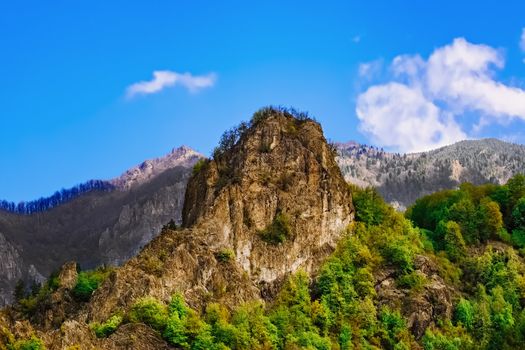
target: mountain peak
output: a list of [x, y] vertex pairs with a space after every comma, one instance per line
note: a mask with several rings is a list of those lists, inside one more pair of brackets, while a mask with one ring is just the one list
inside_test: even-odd
[[112, 185], [121, 190], [127, 190], [135, 186], [145, 183], [168, 169], [174, 168], [178, 166], [191, 167], [200, 159], [205, 157], [203, 155], [189, 147], [184, 145], [172, 149], [170, 153], [162, 157], [147, 160], [136, 166], [128, 170], [119, 177], [109, 181]]

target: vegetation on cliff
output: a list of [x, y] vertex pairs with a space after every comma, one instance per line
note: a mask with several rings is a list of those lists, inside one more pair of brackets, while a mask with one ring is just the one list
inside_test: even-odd
[[[76, 274], [76, 270], [59, 273], [58, 288], [49, 286], [36, 305], [54, 300], [49, 308], [34, 308], [42, 317], [31, 318], [35, 331], [51, 348], [68, 346], [77, 338], [96, 347], [119, 348], [140, 331], [143, 336], [134, 347], [154, 344], [152, 348], [215, 349], [422, 349], [430, 350], [507, 349], [524, 348], [525, 341], [525, 176], [514, 176], [505, 186], [464, 184], [457, 190], [439, 192], [420, 199], [403, 215], [386, 204], [376, 190], [347, 186], [344, 182], [318, 124], [298, 119], [287, 110], [269, 109], [249, 123], [254, 129], [240, 129], [225, 136], [214, 159], [199, 163], [195, 168], [187, 191], [184, 227], [171, 224], [134, 259], [107, 277], [105, 270]], [[9, 342], [32, 340], [34, 335], [26, 331]], [[292, 172], [296, 175], [288, 181], [282, 179]], [[24, 318], [12, 313], [12, 319]]]
[[[465, 184], [460, 190], [436, 194], [421, 199], [407, 213], [408, 220], [384, 203], [375, 190], [353, 188], [358, 221], [353, 223], [333, 254], [324, 262], [313, 284], [302, 271], [290, 277], [274, 301], [268, 304], [250, 303], [233, 310], [218, 304], [210, 303], [202, 314], [189, 308], [179, 294], [167, 306], [151, 298], [138, 301], [124, 320], [128, 322], [142, 322], [151, 326], [170, 344], [187, 349], [409, 349], [493, 349], [518, 348], [525, 344], [525, 265], [519, 252], [506, 243], [513, 242], [518, 249], [521, 243], [512, 238], [522, 228], [519, 214], [525, 183], [520, 175], [504, 186], [473, 186]], [[416, 259], [424, 255], [438, 265], [439, 275], [453, 291], [453, 312], [433, 320], [418, 338], [405, 310], [381, 296], [377, 277], [382, 271], [393, 269], [397, 289], [408, 291], [411, 296], [424, 296], [432, 280], [417, 268]], [[501, 202], [504, 212], [498, 210]], [[411, 220], [420, 227], [412, 226]]]

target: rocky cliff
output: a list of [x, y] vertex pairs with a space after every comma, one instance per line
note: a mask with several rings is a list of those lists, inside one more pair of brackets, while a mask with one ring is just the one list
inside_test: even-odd
[[[68, 311], [67, 302], [56, 310], [52, 308], [42, 322], [33, 323], [32, 327], [51, 349], [62, 349], [80, 343], [83, 348], [129, 348], [132, 337], [135, 348], [167, 348], [166, 344], [151, 330], [137, 325], [126, 325], [108, 339], [96, 339], [87, 325], [94, 321], [104, 321], [113, 314], [128, 310], [140, 297], [151, 296], [166, 302], [176, 292], [182, 293], [189, 304], [198, 310], [211, 301], [217, 301], [231, 307], [250, 300], [272, 299], [288, 275], [300, 269], [311, 275], [316, 274], [322, 260], [334, 251], [336, 244], [346, 228], [353, 220], [353, 209], [351, 193], [334, 159], [334, 152], [326, 142], [319, 124], [309, 119], [297, 119], [288, 113], [270, 109], [252, 121], [250, 127], [236, 129], [234, 140], [216, 151], [214, 159], [200, 162], [196, 167], [186, 191], [182, 222], [184, 227], [174, 230], [166, 229], [137, 256], [114, 271], [86, 304], [76, 305], [75, 311]], [[67, 300], [67, 288], [60, 287], [54, 294], [58, 300]], [[66, 267], [61, 275], [74, 276], [74, 267]], [[12, 319], [4, 321], [16, 328], [16, 322]]]
[[182, 220], [181, 215], [186, 184], [190, 176], [193, 165], [202, 156], [186, 146], [174, 150], [165, 157], [145, 162], [116, 179], [111, 181], [117, 189], [111, 191], [91, 191], [49, 210], [28, 215], [12, 213], [0, 210], [0, 250], [2, 258], [0, 265], [0, 305], [11, 302], [14, 285], [21, 279], [28, 284], [41, 282], [65, 262], [71, 260], [77, 261], [83, 268], [92, 268], [101, 264], [118, 265], [135, 255], [145, 245], [158, 234], [163, 226], [171, 220], [179, 224]]

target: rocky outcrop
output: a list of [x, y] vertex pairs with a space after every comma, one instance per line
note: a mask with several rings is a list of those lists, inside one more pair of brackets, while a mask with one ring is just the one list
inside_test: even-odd
[[[175, 230], [166, 228], [136, 256], [114, 271], [91, 298], [90, 302], [68, 311], [68, 297], [63, 295], [63, 305], [55, 304], [42, 320], [35, 322], [35, 330], [51, 349], [61, 349], [79, 344], [84, 348], [121, 349], [125, 348], [160, 349], [167, 347], [158, 334], [140, 325], [127, 324], [107, 339], [95, 339], [87, 324], [96, 321], [101, 322], [118, 312], [126, 312], [140, 297], [151, 296], [166, 302], [176, 292], [181, 292], [191, 307], [201, 311], [208, 302], [216, 301], [232, 308], [240, 303], [264, 298], [271, 299], [288, 275], [300, 269], [314, 276], [322, 262], [334, 249], [345, 228], [353, 221], [354, 211], [350, 192], [335, 161], [333, 151], [324, 139], [320, 125], [310, 119], [298, 120], [287, 114], [274, 110], [253, 124], [251, 128], [243, 131], [235, 144], [216, 155], [215, 159], [200, 163], [188, 185], [183, 213], [183, 227]], [[73, 264], [69, 264], [59, 273], [66, 281], [55, 293], [59, 295], [75, 278]], [[58, 327], [52, 320], [59, 320], [63, 315], [56, 310], [65, 310], [70, 313]], [[268, 235], [280, 233], [278, 239], [268, 239]]]
[[28, 284], [35, 282], [40, 283], [54, 271], [67, 261], [76, 260], [82, 268], [92, 268], [102, 264], [119, 265], [135, 255], [160, 232], [163, 226], [171, 220], [178, 224], [182, 221], [181, 215], [186, 184], [191, 174], [193, 164], [202, 156], [187, 147], [182, 147], [174, 150], [165, 157], [149, 161], [113, 181], [117, 189], [110, 192], [89, 192], [50, 210], [29, 215], [22, 215], [0, 211], [0, 250], [2, 258], [0, 262], [0, 306], [12, 300], [12, 292], [18, 280], [23, 279]]
[[1, 306], [11, 300], [12, 296], [10, 292], [14, 286], [12, 282], [16, 281], [22, 277], [21, 265], [22, 265], [20, 254], [16, 248], [6, 239], [4, 235], [0, 231], [0, 304]]
[[[277, 114], [247, 131], [236, 145], [205, 165], [200, 173], [189, 181], [183, 215], [183, 226], [197, 226], [203, 233], [212, 250], [227, 247], [235, 251], [236, 261], [255, 283], [270, 294], [274, 283], [278, 283], [288, 274], [300, 268], [310, 273], [314, 272], [323, 258], [333, 250], [342, 230], [353, 220], [353, 210], [350, 193], [335, 161], [333, 152], [324, 138], [320, 125], [312, 121], [303, 121]], [[270, 245], [261, 238], [261, 232], [270, 227], [278, 215], [287, 219], [290, 227], [289, 237], [282, 244]]]
[[423, 278], [425, 282], [420, 291], [416, 291], [399, 287], [396, 281], [396, 277], [395, 270], [381, 270], [376, 277], [376, 288], [378, 299], [378, 305], [387, 305], [394, 309], [400, 309], [407, 320], [407, 326], [418, 340], [424, 335], [425, 331], [429, 326], [434, 325], [436, 321], [451, 318], [453, 307], [452, 299], [455, 292], [452, 288], [447, 285], [439, 275], [438, 267], [429, 257], [422, 255], [417, 255], [414, 261], [414, 273], [418, 274]]
[[[321, 126], [312, 120], [302, 121], [276, 112], [243, 133], [237, 143], [214, 159], [200, 165], [200, 169], [191, 179], [188, 185], [183, 213], [183, 228], [176, 231], [167, 230], [153, 241], [135, 258], [118, 270], [94, 297], [89, 307], [88, 318], [97, 320], [109, 317], [115, 310], [128, 308], [132, 302], [145, 295], [168, 301], [174, 292], [183, 292], [190, 305], [199, 309], [207, 302], [214, 300], [229, 306], [259, 298], [271, 298], [288, 275], [300, 269], [314, 275], [322, 260], [333, 251], [342, 232], [353, 219], [351, 194], [335, 162], [333, 153], [323, 136]], [[289, 231], [282, 243], [265, 241], [262, 232], [273, 224], [278, 216], [286, 218]], [[217, 257], [223, 252], [232, 252], [232, 256], [225, 261]]]

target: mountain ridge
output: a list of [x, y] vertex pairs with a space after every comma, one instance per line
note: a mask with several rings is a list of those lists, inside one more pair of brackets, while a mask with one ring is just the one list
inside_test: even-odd
[[34, 201], [31, 207], [38, 203], [43, 210], [29, 211], [18, 211], [0, 210], [0, 250], [3, 254], [3, 260], [0, 264], [0, 304], [8, 303], [13, 300], [12, 292], [18, 280], [23, 280], [26, 284], [41, 283], [67, 260], [76, 260], [85, 268], [91, 268], [102, 264], [119, 265], [136, 254], [139, 250], [160, 232], [162, 226], [170, 222], [180, 224], [184, 193], [193, 165], [203, 156], [185, 146], [174, 149], [166, 156], [146, 161], [131, 169], [116, 179], [104, 182], [108, 190], [102, 191], [98, 190], [76, 191], [74, 195], [69, 195], [50, 197], [40, 201]]
[[511, 143], [492, 138], [476, 140], [464, 140], [448, 146], [425, 152], [403, 154], [387, 152], [382, 149], [373, 146], [361, 145], [355, 142], [341, 143], [335, 144], [339, 151], [338, 162], [347, 181], [363, 187], [370, 186], [376, 187], [385, 200], [402, 209], [414, 203], [417, 198], [440, 190], [457, 188], [461, 182], [470, 182], [476, 185], [486, 183], [503, 184], [512, 176], [519, 173], [525, 173], [525, 146]]
[[86, 181], [67, 189], [58, 190], [52, 195], [28, 201], [22, 201], [17, 203], [5, 200], [0, 200], [0, 209], [12, 213], [28, 215], [49, 210], [90, 192], [110, 192], [116, 190], [124, 191], [146, 182], [164, 171], [177, 166], [183, 166], [188, 167], [195, 163], [196, 160], [205, 156], [185, 145], [179, 147], [173, 148], [171, 152], [161, 157], [146, 160], [139, 164], [125, 171], [119, 176], [108, 180], [92, 179]]

